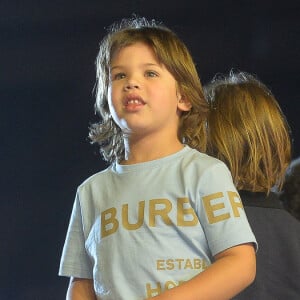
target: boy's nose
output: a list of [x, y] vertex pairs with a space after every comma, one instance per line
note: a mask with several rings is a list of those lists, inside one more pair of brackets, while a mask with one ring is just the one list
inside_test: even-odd
[[125, 90], [138, 89], [139, 87], [139, 85], [137, 81], [135, 80], [129, 79], [125, 84], [124, 88]]
[[133, 84], [130, 83], [126, 84], [124, 88], [126, 90], [137, 89], [140, 87], [136, 84]]

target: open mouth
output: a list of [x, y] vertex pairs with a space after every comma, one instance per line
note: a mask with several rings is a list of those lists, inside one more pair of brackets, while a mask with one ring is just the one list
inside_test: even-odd
[[128, 95], [125, 100], [124, 103], [124, 107], [128, 108], [129, 107], [136, 107], [140, 106], [145, 105], [145, 102], [140, 96], [136, 95], [135, 95], [131, 94], [133, 95]]

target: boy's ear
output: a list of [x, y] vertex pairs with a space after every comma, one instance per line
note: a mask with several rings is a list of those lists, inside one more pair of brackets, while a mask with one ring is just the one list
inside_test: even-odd
[[178, 94], [179, 97], [177, 105], [178, 109], [182, 111], [190, 111], [192, 107], [192, 105], [190, 101], [183, 95]]

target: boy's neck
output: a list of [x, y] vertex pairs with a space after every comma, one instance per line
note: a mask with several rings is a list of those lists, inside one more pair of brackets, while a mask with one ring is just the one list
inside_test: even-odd
[[125, 159], [120, 163], [126, 165], [140, 163], [162, 158], [175, 153], [183, 149], [184, 145], [180, 142], [178, 138], [166, 139], [159, 139], [159, 141], [155, 141], [155, 140], [148, 137], [146, 138], [141, 138], [133, 140], [129, 138], [124, 138], [125, 150]]

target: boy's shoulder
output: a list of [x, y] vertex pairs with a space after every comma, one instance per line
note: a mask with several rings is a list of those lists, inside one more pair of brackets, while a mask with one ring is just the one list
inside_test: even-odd
[[111, 166], [108, 167], [100, 171], [95, 173], [88, 177], [84, 180], [82, 182], [78, 187], [79, 190], [85, 187], [92, 186], [99, 183], [99, 181], [105, 181], [109, 174], [111, 169]]
[[227, 168], [225, 164], [220, 160], [207, 154], [191, 148], [190, 153], [186, 158], [188, 160], [192, 163], [200, 166], [203, 168], [207, 169], [214, 166], [224, 166]]

